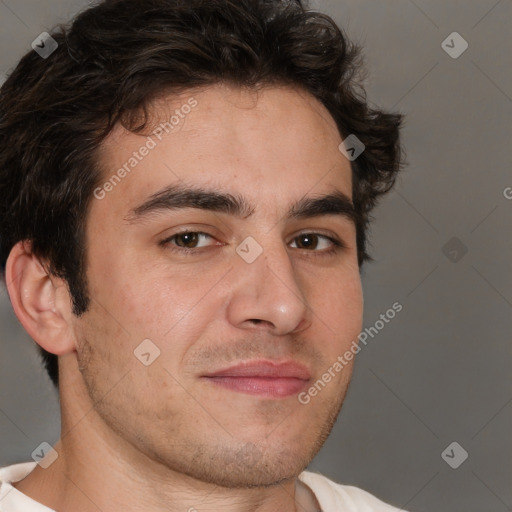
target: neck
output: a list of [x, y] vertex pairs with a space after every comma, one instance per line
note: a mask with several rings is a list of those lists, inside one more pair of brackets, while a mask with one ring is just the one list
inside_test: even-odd
[[251, 488], [227, 488], [201, 481], [175, 471], [148, 457], [132, 446], [127, 447], [117, 436], [105, 437], [98, 429], [89, 429], [95, 424], [91, 420], [94, 415], [94, 410], [59, 440], [53, 447], [59, 455], [56, 461], [46, 469], [37, 466], [25, 479], [13, 485], [21, 492], [51, 509], [60, 511], [77, 510], [84, 512], [111, 512], [122, 510], [126, 512], [144, 510], [174, 512], [218, 511], [229, 512], [271, 512], [277, 510], [285, 512], [318, 512], [320, 508], [312, 491], [296, 478], [270, 486]]
[[169, 463], [165, 463], [147, 445], [141, 437], [136, 444], [128, 442], [125, 437], [111, 429], [97, 412], [80, 380], [76, 380], [61, 389], [61, 408], [62, 430], [61, 438], [54, 447], [59, 457], [46, 469], [37, 466], [23, 481], [13, 484], [19, 491], [51, 509], [61, 511], [104, 512], [149, 510], [153, 512], [194, 511], [253, 512], [318, 512], [320, 508], [312, 491], [295, 477], [259, 487], [226, 487], [212, 482], [202, 480], [180, 471]]
[[[84, 512], [113, 512], [121, 509], [126, 512], [143, 510], [174, 512], [218, 511], [237, 512], [269, 512], [277, 510], [285, 512], [320, 512], [320, 507], [312, 491], [298, 479], [278, 484], [272, 487], [248, 489], [229, 489], [194, 480], [184, 475], [178, 475], [167, 468], [148, 472], [137, 470], [120, 458], [115, 461], [102, 459], [95, 450], [89, 450], [89, 455], [80, 459], [66, 455], [65, 444], [61, 438], [54, 446], [60, 457], [46, 470], [38, 466], [23, 480], [12, 485], [21, 492], [50, 509], [62, 511], [77, 510]], [[163, 478], [154, 478], [157, 473]]]

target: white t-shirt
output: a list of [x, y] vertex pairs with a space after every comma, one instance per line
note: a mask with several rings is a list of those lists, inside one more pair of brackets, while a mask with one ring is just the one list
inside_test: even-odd
[[[365, 491], [356, 487], [338, 484], [320, 474], [305, 471], [299, 475], [299, 480], [312, 490], [323, 512], [395, 512], [404, 511], [387, 504]], [[55, 512], [55, 511], [35, 501], [19, 491], [11, 485], [25, 478], [36, 467], [36, 462], [26, 462], [0, 468], [0, 512]]]

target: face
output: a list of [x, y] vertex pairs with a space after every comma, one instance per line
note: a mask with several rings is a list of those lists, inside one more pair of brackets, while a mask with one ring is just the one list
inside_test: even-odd
[[[288, 88], [267, 88], [257, 92], [217, 86], [158, 101], [152, 110], [156, 129], [141, 137], [117, 127], [100, 149], [105, 178], [89, 210], [87, 229], [88, 281], [92, 304], [88, 312], [75, 320], [73, 327], [84, 387], [101, 421], [127, 445], [179, 473], [227, 487], [264, 486], [297, 476], [317, 453], [330, 432], [341, 407], [350, 378], [353, 360], [333, 373], [334, 362], [349, 349], [362, 327], [362, 292], [357, 258], [355, 226], [338, 198], [345, 195], [350, 202], [352, 187], [350, 164], [337, 148], [342, 140], [328, 111], [309, 94]], [[308, 393], [331, 367], [331, 378]]]

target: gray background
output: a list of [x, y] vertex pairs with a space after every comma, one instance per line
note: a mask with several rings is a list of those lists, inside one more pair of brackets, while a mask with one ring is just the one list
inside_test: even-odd
[[[403, 138], [409, 164], [395, 188], [375, 211], [370, 245], [376, 261], [364, 270], [365, 327], [371, 326], [397, 300], [404, 308], [358, 355], [353, 381], [334, 432], [309, 469], [322, 472], [337, 481], [361, 487], [387, 501], [412, 511], [512, 511], [511, 378], [512, 234], [512, 200], [507, 200], [503, 191], [512, 185], [510, 148], [512, 121], [511, 38], [512, 4], [511, 0], [380, 0], [318, 0], [311, 5], [334, 16], [350, 37], [365, 46], [368, 97], [377, 105], [401, 111], [408, 116]], [[3, 287], [0, 294], [0, 466], [31, 459], [30, 453], [42, 441], [55, 442], [59, 436], [59, 400], [39, 362], [35, 347], [15, 318]], [[65, 20], [88, 2], [0, 0], [0, 81], [8, 73], [38, 34]], [[458, 469], [453, 469], [440, 457], [444, 449], [456, 440], [470, 455]], [[440, 45], [455, 30], [470, 44], [461, 56], [453, 60]]]

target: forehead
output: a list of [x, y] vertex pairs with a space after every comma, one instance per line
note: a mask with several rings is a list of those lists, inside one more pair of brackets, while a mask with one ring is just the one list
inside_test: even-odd
[[194, 183], [256, 198], [254, 202], [264, 201], [270, 204], [287, 195], [296, 200], [309, 191], [320, 192], [324, 189], [338, 188], [351, 196], [352, 174], [350, 164], [338, 150], [341, 139], [336, 123], [325, 107], [307, 92], [287, 87], [269, 87], [258, 90], [236, 88], [225, 85], [216, 85], [206, 89], [186, 91], [180, 94], [163, 97], [151, 104], [148, 111], [150, 123], [144, 135], [133, 133], [118, 125], [103, 143], [99, 153], [104, 183], [111, 182], [112, 186], [102, 202], [118, 209], [120, 214], [161, 188], [176, 183]]

